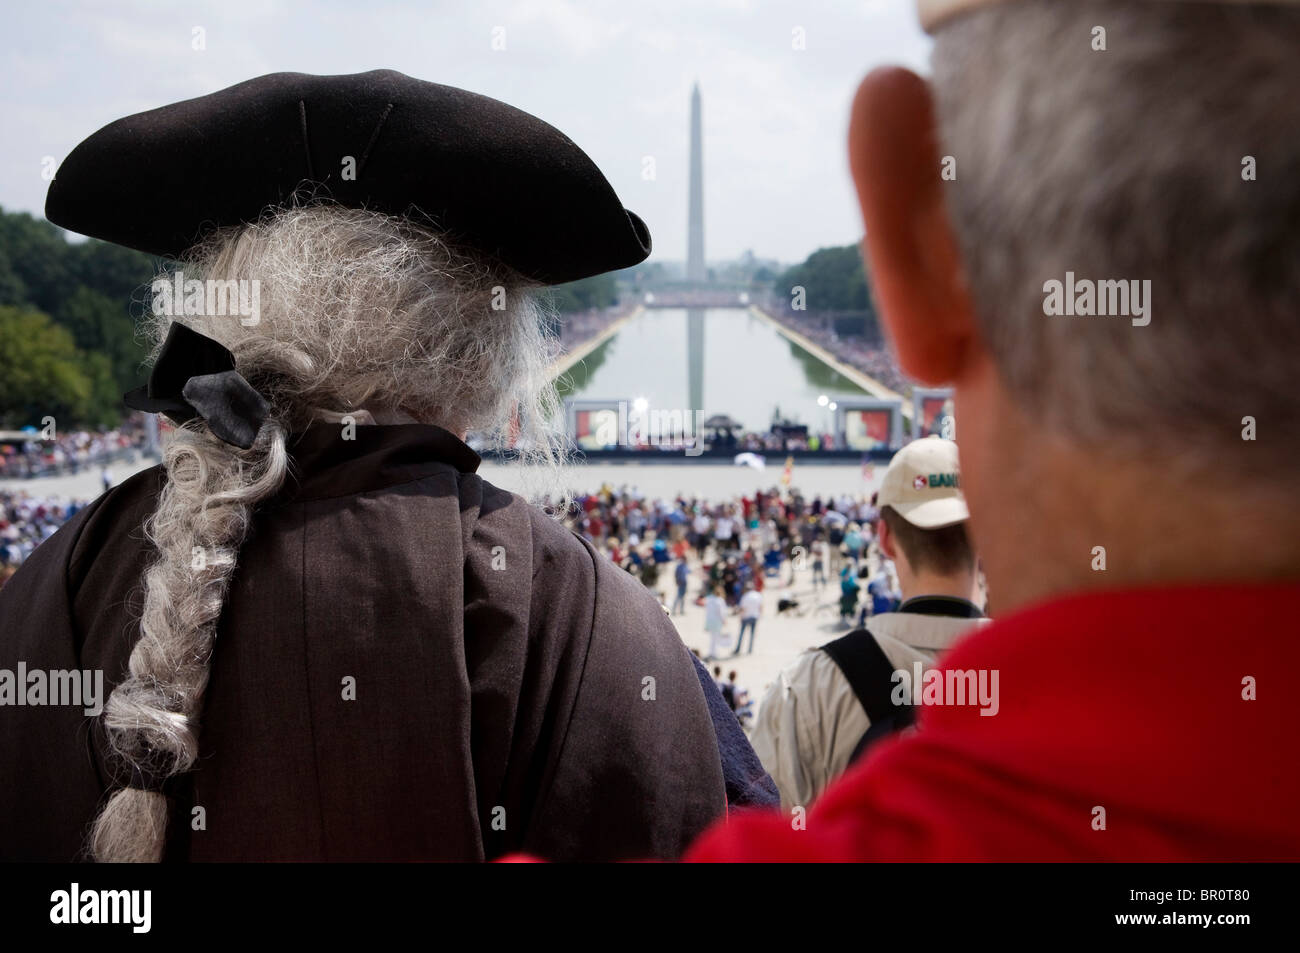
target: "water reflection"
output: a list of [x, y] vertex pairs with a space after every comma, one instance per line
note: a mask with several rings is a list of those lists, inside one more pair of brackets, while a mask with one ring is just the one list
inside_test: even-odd
[[645, 398], [653, 408], [701, 410], [707, 415], [728, 414], [750, 430], [767, 431], [777, 410], [784, 417], [820, 430], [830, 427], [830, 413], [817, 405], [817, 396], [863, 396], [864, 390], [744, 309], [648, 309], [573, 367], [557, 382], [563, 395], [606, 400]]

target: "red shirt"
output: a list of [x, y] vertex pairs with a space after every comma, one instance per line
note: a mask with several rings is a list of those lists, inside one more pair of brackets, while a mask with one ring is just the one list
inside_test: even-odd
[[921, 706], [916, 734], [883, 742], [828, 790], [808, 813], [805, 830], [794, 830], [790, 814], [743, 813], [707, 831], [685, 856], [690, 861], [1038, 860], [1227, 861], [1300, 860], [1300, 701], [1295, 685], [1300, 672], [1300, 584], [1191, 586], [1089, 594], [1060, 599], [1007, 616], [961, 642], [941, 662], [942, 669], [998, 669], [998, 713], [983, 717], [976, 706]]

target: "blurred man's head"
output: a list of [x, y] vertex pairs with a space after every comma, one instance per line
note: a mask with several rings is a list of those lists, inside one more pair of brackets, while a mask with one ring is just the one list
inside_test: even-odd
[[[921, 8], [935, 34], [933, 87], [906, 70], [878, 70], [864, 82], [855, 102], [849, 149], [865, 222], [874, 290], [904, 371], [926, 384], [952, 384], [974, 534], [992, 581], [1008, 608], [1061, 590], [1202, 577], [1255, 578], [1293, 575], [1300, 569], [1293, 478], [1300, 455], [1300, 410], [1291, 379], [1300, 344], [1300, 267], [1300, 99], [1300, 4], [1106, 0], [1102, 2], [924, 2]], [[1228, 527], [1226, 537], [1192, 539], [1212, 526]], [[1108, 571], [1098, 571], [1096, 547], [1107, 548]]]
[[879, 493], [882, 520], [879, 542], [883, 554], [894, 561], [904, 599], [927, 595], [949, 595], [969, 599], [974, 584], [975, 558], [966, 529], [968, 514], [961, 488], [956, 443], [933, 436], [913, 441], [896, 454], [886, 472]]

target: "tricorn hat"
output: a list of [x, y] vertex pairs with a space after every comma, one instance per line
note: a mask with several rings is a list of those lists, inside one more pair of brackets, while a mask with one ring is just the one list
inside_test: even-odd
[[405, 217], [447, 233], [452, 240], [485, 253], [536, 282], [556, 284], [634, 265], [648, 257], [652, 243], [645, 222], [624, 207], [599, 169], [579, 147], [551, 125], [505, 103], [461, 89], [418, 80], [388, 69], [348, 75], [269, 74], [211, 94], [119, 119], [85, 139], [61, 164], [47, 194], [46, 218], [67, 229], [160, 256], [178, 258], [213, 228], [254, 222], [267, 210], [309, 197]]

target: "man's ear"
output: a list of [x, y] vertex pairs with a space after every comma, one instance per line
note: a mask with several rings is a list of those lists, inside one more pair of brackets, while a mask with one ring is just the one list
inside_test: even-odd
[[918, 381], [932, 385], [953, 383], [960, 377], [978, 333], [963, 277], [960, 258], [945, 207], [941, 160], [938, 151], [933, 98], [928, 84], [909, 70], [893, 67], [875, 70], [862, 82], [854, 101], [849, 133], [850, 165], [859, 196], [866, 233], [864, 248], [876, 299], [903, 370]]
[[886, 558], [897, 561], [897, 554], [895, 544], [895, 539], [886, 521], [883, 518], [879, 520], [877, 527], [877, 544], [881, 552]]

